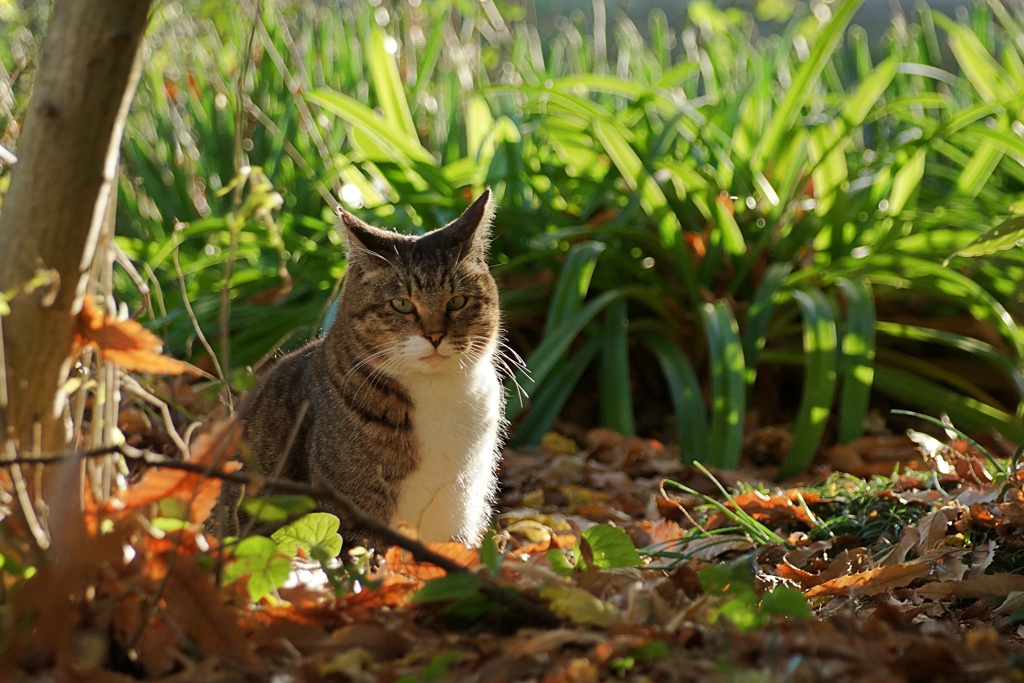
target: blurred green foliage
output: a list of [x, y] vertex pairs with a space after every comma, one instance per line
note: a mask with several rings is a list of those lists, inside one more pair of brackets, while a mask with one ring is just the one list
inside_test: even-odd
[[[545, 42], [516, 7], [488, 2], [325, 3], [269, 0], [239, 4], [166, 2], [156, 5], [147, 42], [144, 74], [126, 132], [118, 219], [119, 243], [158, 293], [152, 319], [176, 355], [199, 357], [197, 324], [224, 360], [217, 340], [230, 340], [229, 380], [237, 387], [249, 382], [246, 366], [315, 335], [346, 263], [333, 226], [332, 195], [370, 221], [415, 234], [451, 220], [488, 184], [499, 198], [493, 268], [502, 285], [510, 344], [526, 357], [533, 377], [516, 377], [531, 399], [509, 392], [516, 442], [535, 442], [563, 413], [575, 421], [678, 438], [685, 458], [734, 467], [750, 424], [791, 424], [782, 474], [802, 471], [823, 443], [861, 436], [871, 406], [879, 401], [949, 416], [964, 430], [992, 429], [1024, 442], [1021, 312], [1024, 255], [1012, 248], [983, 259], [947, 258], [1007, 217], [1024, 192], [1024, 26], [1012, 7], [979, 3], [955, 22], [921, 5], [909, 21], [898, 17], [881, 39], [851, 24], [858, 0], [820, 3], [813, 14], [800, 3], [759, 3], [759, 12], [787, 20], [778, 35], [760, 35], [754, 14], [693, 1], [681, 31], [656, 10], [643, 30], [622, 17], [603, 30], [563, 18]], [[232, 180], [258, 166], [284, 200], [271, 219], [245, 210], [247, 186]], [[125, 277], [119, 285], [126, 299], [140, 304], [137, 285]], [[12, 52], [0, 50], [9, 72]]]

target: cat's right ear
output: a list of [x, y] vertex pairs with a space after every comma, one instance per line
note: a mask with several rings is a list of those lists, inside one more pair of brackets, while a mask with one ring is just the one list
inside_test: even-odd
[[368, 266], [387, 263], [388, 257], [396, 253], [394, 234], [368, 224], [349, 212], [343, 209], [340, 218], [340, 229], [347, 242], [348, 259], [350, 264], [360, 264]]

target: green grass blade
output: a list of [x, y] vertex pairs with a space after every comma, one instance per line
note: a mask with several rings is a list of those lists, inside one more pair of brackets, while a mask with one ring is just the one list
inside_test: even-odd
[[565, 319], [580, 308], [581, 303], [586, 297], [597, 262], [606, 247], [605, 243], [591, 240], [576, 244], [570, 248], [567, 259], [560, 268], [548, 310], [544, 329], [546, 335]]
[[755, 167], [763, 167], [764, 160], [773, 159], [782, 140], [792, 129], [803, 106], [815, 92], [813, 84], [827, 64], [853, 16], [863, 0], [845, 0], [833, 9], [834, 15], [817, 37], [809, 57], [800, 68], [781, 103], [775, 112], [765, 133], [752, 155]]
[[753, 387], [756, 377], [758, 357], [765, 345], [767, 330], [779, 293], [793, 267], [791, 262], [771, 264], [754, 294], [748, 311], [742, 335], [743, 351], [746, 367], [746, 381], [749, 387]]
[[899, 63], [894, 57], [889, 57], [877, 65], [868, 77], [863, 80], [854, 93], [843, 101], [843, 117], [846, 124], [849, 128], [855, 128], [860, 126], [875, 107], [878, 101], [892, 82], [896, 75]]
[[395, 130], [389, 123], [364, 104], [344, 94], [327, 90], [315, 90], [306, 95], [309, 99], [364, 133], [382, 148], [391, 150], [396, 160], [405, 160], [427, 164], [437, 163], [433, 157], [416, 138], [411, 138]]
[[376, 26], [371, 29], [369, 51], [367, 61], [370, 71], [371, 83], [386, 121], [409, 140], [418, 140], [418, 135], [412, 117], [395, 57], [386, 50], [386, 36], [383, 30]]
[[982, 402], [965, 396], [938, 383], [923, 378], [915, 373], [879, 364], [876, 368], [875, 385], [879, 390], [899, 401], [916, 406], [926, 413], [935, 414], [947, 414], [954, 424], [968, 431], [993, 430], [1018, 443], [1024, 442], [1024, 426], [1010, 415]]
[[840, 365], [841, 379], [841, 389], [838, 408], [838, 443], [846, 443], [861, 436], [865, 419], [867, 415], [874, 374], [875, 336], [876, 315], [872, 290], [867, 280], [848, 280], [844, 278], [837, 281], [845, 303], [846, 317], [841, 346], [842, 358]]
[[592, 335], [582, 346], [552, 372], [547, 383], [533, 398], [530, 408], [517, 428], [514, 436], [510, 441], [511, 446], [533, 445], [539, 443], [544, 434], [550, 430], [553, 423], [557, 419], [586, 369], [595, 359], [601, 347], [601, 339], [599, 335]]
[[973, 358], [985, 361], [1001, 372], [1013, 385], [1019, 397], [1024, 400], [1024, 370], [1001, 350], [987, 343], [971, 337], [925, 327], [881, 321], [876, 324], [878, 332], [885, 335], [915, 341], [941, 345], [962, 351]]
[[837, 372], [837, 335], [835, 315], [827, 298], [818, 290], [801, 291], [796, 289], [792, 294], [800, 310], [803, 326], [803, 347], [805, 360], [803, 394], [793, 429], [793, 442], [781, 465], [778, 476], [781, 480], [794, 476], [806, 470], [812, 461], [819, 447], [831, 410], [834, 397]]
[[[628, 131], [611, 121], [597, 119], [593, 123], [595, 135], [616, 167], [623, 179], [632, 190], [639, 192], [641, 203], [646, 213], [653, 218], [660, 219], [669, 202], [655, 180], [640, 158], [630, 145], [627, 138]], [[673, 224], [659, 221], [663, 243], [667, 246], [673, 245], [678, 237], [678, 231]]]
[[966, 26], [954, 22], [941, 15], [935, 15], [935, 20], [948, 34], [950, 47], [957, 61], [968, 80], [985, 102], [992, 102], [1006, 95], [1010, 89], [1005, 85], [1006, 81], [1005, 72], [995, 61], [975, 33]]
[[689, 360], [679, 347], [660, 334], [654, 333], [644, 333], [643, 340], [654, 353], [660, 365], [672, 398], [682, 461], [707, 461], [710, 455], [707, 411], [700, 383]]
[[920, 187], [923, 176], [924, 178], [927, 148], [921, 147], [908, 160], [899, 167], [894, 176], [886, 210], [887, 214], [894, 217], [901, 213], [914, 192]]
[[634, 435], [636, 431], [633, 407], [629, 357], [629, 324], [627, 300], [619, 298], [606, 308], [599, 370], [600, 392], [600, 418], [602, 426], [626, 435]]
[[[539, 391], [553, 371], [563, 359], [571, 344], [585, 327], [602, 311], [618, 299], [641, 292], [643, 288], [638, 286], [626, 286], [600, 294], [589, 301], [578, 311], [560, 322], [553, 330], [544, 336], [541, 342], [529, 356], [526, 363], [530, 374], [520, 371], [514, 380], [523, 386], [531, 384]], [[507, 388], [512, 396], [507, 407], [508, 418], [513, 418], [522, 408], [515, 396], [515, 385], [511, 380]]]
[[1013, 216], [979, 237], [955, 253], [954, 256], [975, 256], [992, 254], [998, 251], [1020, 246], [1024, 239], [1024, 216]]
[[714, 304], [705, 304], [700, 311], [707, 341], [712, 380], [711, 430], [708, 465], [730, 469], [738, 467], [742, 447], [743, 421], [746, 410], [746, 389], [744, 356], [737, 323], [731, 309], [726, 301], [720, 301]]

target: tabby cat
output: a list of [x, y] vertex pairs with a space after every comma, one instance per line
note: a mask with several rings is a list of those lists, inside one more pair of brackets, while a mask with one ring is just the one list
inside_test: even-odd
[[[242, 413], [243, 435], [261, 472], [301, 482], [323, 481], [343, 493], [373, 517], [393, 525], [404, 521], [417, 527], [422, 541], [458, 540], [469, 545], [478, 543], [489, 522], [503, 427], [503, 389], [497, 373], [501, 330], [497, 286], [489, 271], [487, 257], [493, 208], [488, 190], [454, 222], [417, 238], [372, 227], [345, 211], [341, 223], [348, 245], [348, 268], [336, 319], [324, 337], [281, 359], [259, 383]], [[324, 506], [343, 520], [341, 511]]]

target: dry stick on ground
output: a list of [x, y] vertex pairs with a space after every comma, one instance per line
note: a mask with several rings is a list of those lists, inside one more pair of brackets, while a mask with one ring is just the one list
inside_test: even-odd
[[147, 452], [120, 445], [116, 445], [73, 455], [60, 455], [37, 458], [2, 461], [0, 467], [29, 463], [37, 465], [62, 463], [77, 457], [98, 457], [117, 452], [128, 459], [152, 467], [163, 467], [207, 476], [238, 484], [255, 484], [272, 491], [308, 496], [323, 501], [329, 501], [341, 508], [352, 527], [374, 535], [386, 543], [407, 550], [416, 561], [432, 564], [451, 574], [471, 574], [480, 581], [480, 592], [489, 599], [528, 616], [541, 626], [556, 626], [561, 620], [544, 606], [513, 590], [500, 585], [488, 577], [474, 574], [466, 567], [432, 550], [422, 543], [406, 536], [384, 523], [369, 516], [348, 497], [332, 487], [321, 482], [309, 484], [243, 472], [228, 472], [195, 463], [157, 459]]

